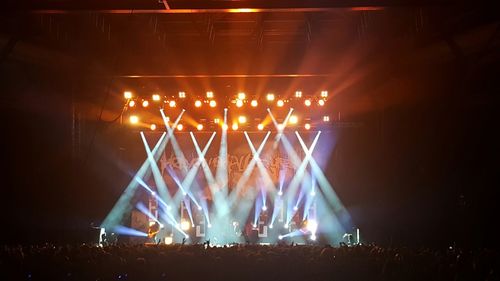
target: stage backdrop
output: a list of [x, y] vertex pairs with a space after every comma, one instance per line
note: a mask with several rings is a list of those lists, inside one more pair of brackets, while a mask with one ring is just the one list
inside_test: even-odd
[[[208, 186], [211, 175], [216, 181], [215, 188], [227, 188], [231, 192], [237, 185], [245, 171], [252, 161], [253, 155], [251, 147], [244, 132], [227, 131], [227, 146], [221, 145], [222, 132], [218, 131], [210, 145], [204, 157], [210, 171], [208, 178], [200, 165], [189, 191], [211, 200]], [[238, 191], [239, 195], [245, 195], [249, 188], [277, 188], [281, 185], [285, 185], [293, 178], [297, 167], [304, 158], [305, 153], [294, 130], [283, 134], [287, 141], [279, 140], [276, 132], [270, 132], [259, 156], [260, 164], [255, 164], [248, 177]], [[177, 181], [182, 183], [188, 172], [200, 160], [193, 139], [189, 132], [175, 132], [175, 139], [170, 139], [158, 162], [158, 166], [172, 196], [179, 188]], [[312, 156], [322, 168], [334, 147], [335, 140], [333, 132], [321, 132]], [[248, 136], [256, 152], [266, 138], [267, 132], [247, 132]], [[201, 151], [203, 150], [212, 136], [213, 132], [192, 132]], [[299, 133], [306, 147], [310, 147], [318, 133], [317, 131]], [[154, 146], [160, 137], [160, 133], [148, 133], [147, 137], [150, 148]], [[218, 174], [217, 167], [222, 162], [222, 173]], [[224, 166], [224, 155], [227, 155], [227, 162]], [[151, 178], [150, 184], [155, 185]], [[224, 151], [223, 147], [227, 147], [227, 151]]]

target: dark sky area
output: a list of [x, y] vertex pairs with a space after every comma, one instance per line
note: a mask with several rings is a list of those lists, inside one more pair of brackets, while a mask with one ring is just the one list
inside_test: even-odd
[[[326, 111], [336, 116], [340, 112], [344, 121], [357, 125], [342, 129], [325, 172], [367, 240], [383, 244], [440, 246], [455, 243], [484, 246], [495, 243], [496, 208], [499, 168], [498, 130], [500, 37], [498, 16], [489, 7], [450, 5], [440, 6], [387, 7], [377, 10], [328, 9], [316, 12], [214, 13], [186, 14], [124, 14], [90, 13], [53, 14], [16, 11], [0, 11], [0, 46], [1, 198], [0, 219], [2, 226], [0, 241], [6, 243], [51, 241], [78, 242], [91, 222], [99, 224], [110, 210], [144, 157], [138, 133], [113, 121], [118, 115], [123, 104], [122, 91], [129, 88], [139, 91], [160, 90], [174, 92], [185, 88], [201, 93], [209, 89], [221, 93], [241, 90], [261, 94], [269, 89], [290, 94], [298, 88], [313, 91], [321, 87], [330, 89], [331, 97]], [[307, 78], [224, 78], [207, 76], [221, 74], [295, 74], [322, 74]], [[159, 78], [129, 79], [121, 75], [144, 75], [208, 74], [202, 78]]]

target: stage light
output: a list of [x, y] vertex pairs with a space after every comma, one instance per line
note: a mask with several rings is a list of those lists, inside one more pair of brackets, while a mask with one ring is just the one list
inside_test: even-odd
[[277, 129], [278, 127], [279, 132], [280, 131], [284, 130], [285, 126], [282, 124], [278, 124]]
[[322, 99], [321, 98], [318, 102], [319, 107], [320, 106], [324, 106], [325, 105], [325, 101]]
[[125, 91], [124, 93], [124, 97], [127, 99], [131, 99], [133, 95], [132, 96], [132, 92], [128, 91]]
[[279, 240], [282, 240], [283, 238], [282, 234], [281, 236], [280, 234], [278, 237]]
[[209, 98], [213, 98], [214, 96], [214, 95], [212, 91], [208, 91], [207, 93], [206, 91], [206, 97]]
[[160, 99], [161, 99], [159, 94], [153, 94], [152, 96], [152, 100], [155, 101], [160, 101]]
[[290, 115], [289, 122], [291, 124], [297, 124], [298, 122], [298, 117], [296, 115], [292, 115], [291, 117]]
[[215, 100], [211, 100], [209, 103], [209, 106], [213, 108], [216, 107], [217, 104]]
[[236, 101], [236, 106], [238, 107], [242, 107], [243, 105], [243, 101], [239, 99], [237, 100]]
[[181, 229], [185, 231], [190, 229], [191, 224], [187, 221], [186, 220], [182, 220], [181, 223]]
[[275, 97], [275, 95], [271, 93], [269, 93], [268, 95], [267, 93], [266, 99], [269, 101], [274, 101]]
[[223, 130], [228, 130], [228, 125], [227, 124], [223, 124], [222, 127]]
[[201, 131], [203, 129], [203, 125], [201, 124], [197, 124], [196, 128], [197, 128], [198, 131]]
[[194, 222], [191, 226], [194, 228], [195, 226]]
[[284, 225], [284, 228], [288, 228], [289, 226], [288, 222], [287, 224], [286, 222]]
[[200, 100], [196, 100], [194, 105], [196, 106], [194, 107], [198, 107], [198, 108], [202, 106], [202, 102]]
[[183, 125], [182, 124], [178, 124], [177, 126], [177, 130], [182, 131], [183, 129]]
[[283, 194], [284, 193], [280, 190], [278, 193], [278, 196], [282, 196]]
[[264, 129], [264, 125], [262, 124], [258, 124], [257, 128], [259, 129], [257, 130], [263, 130]]
[[160, 223], [159, 225], [161, 230], [162, 229], [164, 228], [164, 224]]
[[262, 208], [262, 211], [266, 211], [267, 210], [267, 206], [265, 204]]
[[310, 195], [313, 196], [315, 196], [317, 194], [313, 191], [311, 191]]
[[232, 130], [238, 130], [238, 124], [237, 123], [233, 123], [232, 126]]
[[214, 118], [214, 123], [216, 124], [220, 123], [220, 119], [218, 118]]
[[184, 91], [180, 91], [178, 94], [179, 98], [186, 98], [186, 93]]
[[295, 94], [296, 99], [297, 98], [301, 98], [302, 96], [302, 92], [300, 91], [296, 91]]
[[323, 115], [323, 121], [325, 122], [329, 122], [330, 120], [329, 116], [325, 115], [324, 117]]
[[253, 107], [257, 107], [258, 103], [257, 100], [252, 100], [251, 103], [252, 108]]
[[142, 103], [143, 108], [144, 107], [148, 107], [149, 103], [148, 100], [144, 100]]
[[293, 208], [294, 211], [297, 211], [298, 209], [297, 205], [296, 207], [295, 205]]
[[238, 122], [241, 124], [243, 124], [247, 122], [247, 118], [244, 116], [239, 116], [238, 118]]
[[171, 245], [173, 242], [173, 237], [169, 236], [165, 237], [165, 244], [167, 245]]
[[305, 129], [308, 130], [312, 127], [311, 126], [309, 123], [306, 123], [304, 126]]
[[283, 107], [284, 105], [284, 101], [282, 100], [278, 100], [277, 103], [278, 108], [279, 107]]
[[136, 124], [140, 121], [139, 120], [138, 116], [134, 115], [131, 115], [133, 116], [130, 116], [130, 123], [132, 124]]
[[321, 91], [321, 97], [323, 98], [327, 98], [328, 96], [328, 91]]
[[210, 223], [207, 225], [209, 229], [210, 227], [211, 229], [212, 225]]
[[246, 94], [242, 92], [239, 92], [237, 96], [239, 100], [244, 100], [246, 98]]
[[201, 206], [200, 206], [198, 206], [198, 210], [200, 210], [201, 212], [202, 208]]
[[254, 229], [255, 228], [258, 226], [255, 224], [252, 225]]
[[129, 107], [134, 107], [135, 105], [135, 101], [133, 100], [132, 99], [129, 103]]
[[271, 225], [270, 223], [269, 228], [272, 229], [273, 227], [272, 223]]
[[174, 107], [176, 106], [176, 102], [173, 100], [172, 99], [169, 103], [169, 106], [173, 108]]
[[157, 126], [156, 128], [156, 124], [151, 124], [150, 127], [151, 130], [156, 130]]
[[316, 221], [314, 220], [308, 220], [306, 223], [306, 229], [312, 233], [315, 234], [318, 227], [318, 225]]
[[304, 105], [308, 107], [311, 106], [311, 100], [307, 99], [304, 101]]
[[316, 234], [315, 236], [314, 234], [310, 236], [310, 239], [313, 241], [317, 240], [316, 239]]

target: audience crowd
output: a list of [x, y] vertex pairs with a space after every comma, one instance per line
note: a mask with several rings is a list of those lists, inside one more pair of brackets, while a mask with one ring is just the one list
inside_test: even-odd
[[282, 281], [301, 280], [305, 281], [324, 280], [500, 280], [498, 252], [486, 249], [470, 251], [452, 248], [440, 251], [427, 249], [387, 248], [371, 245], [363, 245], [332, 247], [328, 245], [278, 245], [272, 246], [250, 245], [230, 245], [222, 247], [211, 246], [207, 243], [202, 245], [133, 245], [123, 244], [101, 247], [93, 245], [65, 246], [57, 246], [49, 244], [34, 246], [5, 246], [0, 249], [0, 280], [170, 280], [195, 281], [215, 280], [220, 281], [273, 280]]

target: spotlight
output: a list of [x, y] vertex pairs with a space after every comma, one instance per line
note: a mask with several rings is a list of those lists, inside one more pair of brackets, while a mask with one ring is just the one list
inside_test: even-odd
[[160, 223], [159, 225], [161, 230], [162, 229], [164, 228], [164, 224]]
[[328, 96], [328, 91], [324, 91], [326, 90], [322, 91], [321, 92], [321, 97], [323, 98], [327, 98]]
[[172, 108], [176, 106], [176, 102], [173, 100], [169, 102], [169, 106], [172, 107]]
[[269, 228], [272, 229], [273, 227], [272, 223], [271, 225], [270, 223]]
[[313, 191], [311, 191], [310, 195], [313, 196], [315, 196], [317, 194]]
[[252, 108], [253, 107], [257, 107], [258, 103], [257, 100], [252, 100], [251, 103]]
[[182, 220], [181, 223], [180, 228], [181, 226], [181, 229], [185, 231], [190, 229], [191, 224], [187, 221], [186, 220]]
[[238, 130], [238, 124], [237, 123], [233, 123], [232, 126], [232, 130]]
[[257, 130], [263, 130], [264, 129], [264, 125], [262, 124], [258, 124], [257, 128], [259, 129]]
[[324, 106], [325, 105], [325, 101], [322, 99], [321, 98], [318, 102], [319, 107], [320, 106]]
[[185, 237], [187, 240], [189, 237], [189, 235], [186, 234]]
[[323, 121], [325, 122], [329, 122], [330, 120], [329, 116], [325, 115], [324, 117], [323, 115]]
[[239, 99], [237, 100], [236, 101], [236, 106], [238, 107], [242, 107], [243, 105], [243, 101]]
[[284, 101], [282, 100], [278, 100], [277, 103], [278, 108], [279, 107], [283, 107], [284, 105]]
[[196, 106], [194, 107], [198, 107], [198, 108], [202, 106], [202, 102], [200, 100], [196, 100], [194, 105]]
[[294, 206], [293, 210], [296, 211], [298, 210], [298, 207], [296, 206]]
[[133, 116], [130, 116], [130, 123], [132, 124], [136, 124], [140, 121], [139, 120], [138, 116], [134, 115], [131, 115]]
[[125, 91], [124, 93], [124, 97], [127, 99], [131, 99], [133, 95], [132, 96], [132, 92], [128, 91]]
[[179, 98], [186, 98], [186, 93], [184, 91], [180, 91], [178, 94]]
[[195, 226], [194, 222], [192, 225], [193, 229]]
[[254, 229], [255, 228], [258, 226], [255, 224], [252, 225]]
[[247, 122], [247, 118], [244, 116], [239, 116], [238, 118], [238, 122], [241, 124], [243, 124]]
[[282, 234], [281, 236], [280, 234], [278, 237], [279, 240], [282, 240], [283, 238]]
[[201, 131], [203, 129], [203, 125], [201, 124], [197, 124], [196, 128], [197, 128], [198, 131]]
[[173, 242], [173, 237], [169, 236], [165, 237], [165, 244], [167, 245], [171, 245]]
[[149, 103], [148, 100], [144, 100], [142, 103], [143, 108], [144, 107], [148, 107]]
[[267, 93], [266, 99], [269, 101], [274, 101], [275, 97], [275, 95], [271, 93], [269, 93], [268, 95]]
[[306, 225], [306, 229], [312, 233], [315, 234], [318, 227], [318, 223], [314, 220], [308, 220]]
[[278, 124], [277, 129], [278, 127], [279, 132], [280, 131], [284, 130], [285, 126], [282, 124]]
[[244, 100], [246, 98], [246, 94], [242, 92], [239, 92], [241, 93], [237, 93], [239, 94], [237, 95], [239, 100]]
[[214, 96], [214, 95], [212, 91], [208, 91], [207, 93], [206, 91], [206, 97], [209, 98], [213, 98]]
[[289, 226], [288, 222], [287, 224], [286, 222], [284, 225], [284, 228], [288, 228]]
[[132, 99], [129, 103], [129, 107], [134, 107], [135, 105], [135, 101], [133, 100]]
[[265, 204], [262, 208], [263, 211], [267, 211], [267, 207]]
[[157, 126], [155, 124], [151, 124], [150, 127], [150, 129], [154, 131], [155, 129], [156, 131]]
[[215, 100], [211, 100], [209, 103], [209, 106], [213, 108], [216, 107], [217, 104]]
[[284, 193], [280, 190], [278, 193], [279, 196], [282, 196], [283, 194]]
[[313, 241], [317, 240], [316, 239], [316, 234], [315, 236], [314, 234], [310, 236], [310, 239]]
[[214, 123], [217, 124], [221, 121], [220, 120], [219, 118], [214, 118]]
[[200, 210], [201, 212], [202, 208], [201, 206], [200, 206], [198, 206], [198, 210]]
[[307, 107], [311, 106], [312, 102], [311, 104], [311, 100], [307, 99], [304, 101], [304, 105]]
[[210, 227], [211, 229], [212, 225], [210, 223], [207, 225], [209, 229]]
[[298, 122], [298, 117], [295, 115], [291, 115], [293, 116], [290, 116], [289, 120], [290, 124], [297, 124]]
[[309, 123], [306, 123], [304, 126], [305, 129], [308, 130], [312, 127], [311, 126]]
[[295, 94], [296, 99], [297, 98], [301, 98], [302, 96], [302, 92], [300, 91], [296, 91]]
[[178, 124], [177, 126], [177, 130], [182, 131], [183, 129], [183, 125], [182, 124]]
[[228, 130], [228, 125], [227, 124], [223, 124], [222, 127], [223, 130]]
[[152, 100], [155, 101], [160, 101], [160, 95], [157, 94], [153, 94], [152, 96]]

